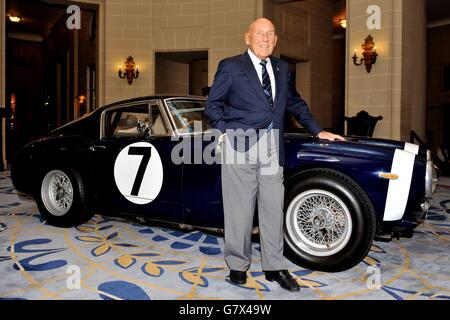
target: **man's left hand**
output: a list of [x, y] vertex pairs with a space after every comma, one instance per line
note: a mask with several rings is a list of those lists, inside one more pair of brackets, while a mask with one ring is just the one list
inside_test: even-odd
[[336, 140], [341, 141], [347, 141], [342, 136], [325, 131], [322, 131], [316, 136], [320, 139], [332, 141]]

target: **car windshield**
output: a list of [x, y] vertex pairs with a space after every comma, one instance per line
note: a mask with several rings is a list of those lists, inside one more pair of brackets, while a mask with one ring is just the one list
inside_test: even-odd
[[169, 99], [171, 100], [166, 100], [166, 102], [179, 133], [187, 133], [194, 132], [194, 120], [198, 127], [197, 131], [200, 130], [200, 124], [202, 132], [206, 131], [211, 128], [211, 124], [208, 118], [204, 114], [205, 102], [207, 101], [201, 100], [179, 99]]

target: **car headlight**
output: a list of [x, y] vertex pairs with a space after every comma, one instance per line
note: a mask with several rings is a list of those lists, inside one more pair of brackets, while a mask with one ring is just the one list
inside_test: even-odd
[[437, 182], [437, 173], [435, 167], [433, 163], [431, 154], [430, 150], [427, 150], [427, 159], [426, 170], [425, 183], [425, 187], [426, 197], [431, 197], [434, 192], [436, 188]]

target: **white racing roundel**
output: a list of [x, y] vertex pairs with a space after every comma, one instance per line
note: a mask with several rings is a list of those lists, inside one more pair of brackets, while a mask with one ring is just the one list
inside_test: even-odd
[[157, 150], [152, 144], [145, 142], [138, 142], [126, 146], [117, 156], [114, 167], [114, 176], [116, 184], [119, 190], [124, 197], [131, 202], [142, 205], [147, 204], [154, 200], [158, 195], [161, 189], [163, 180], [163, 168], [161, 159]]

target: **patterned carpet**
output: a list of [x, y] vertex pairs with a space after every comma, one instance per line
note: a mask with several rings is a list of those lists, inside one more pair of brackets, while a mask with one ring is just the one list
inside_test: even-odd
[[138, 224], [131, 220], [105, 217], [97, 215], [88, 223], [76, 228], [62, 229], [46, 225], [41, 219], [34, 202], [26, 202], [19, 200], [7, 173], [0, 173], [0, 299], [106, 299], [158, 300], [165, 299], [224, 299], [247, 300], [368, 299], [393, 300], [428, 299], [445, 300], [450, 298], [450, 178], [441, 178], [433, 200], [433, 206], [426, 222], [417, 229], [413, 238], [396, 240], [389, 243], [375, 242], [369, 254], [364, 261], [350, 270], [338, 273], [317, 272], [301, 268], [289, 262], [289, 269], [302, 287], [301, 293], [291, 293], [282, 289], [276, 284], [266, 281], [260, 268], [259, 243], [253, 245], [253, 260], [247, 284], [243, 286], [233, 285], [225, 279], [229, 272], [223, 260], [223, 237], [198, 231], [186, 232]]

